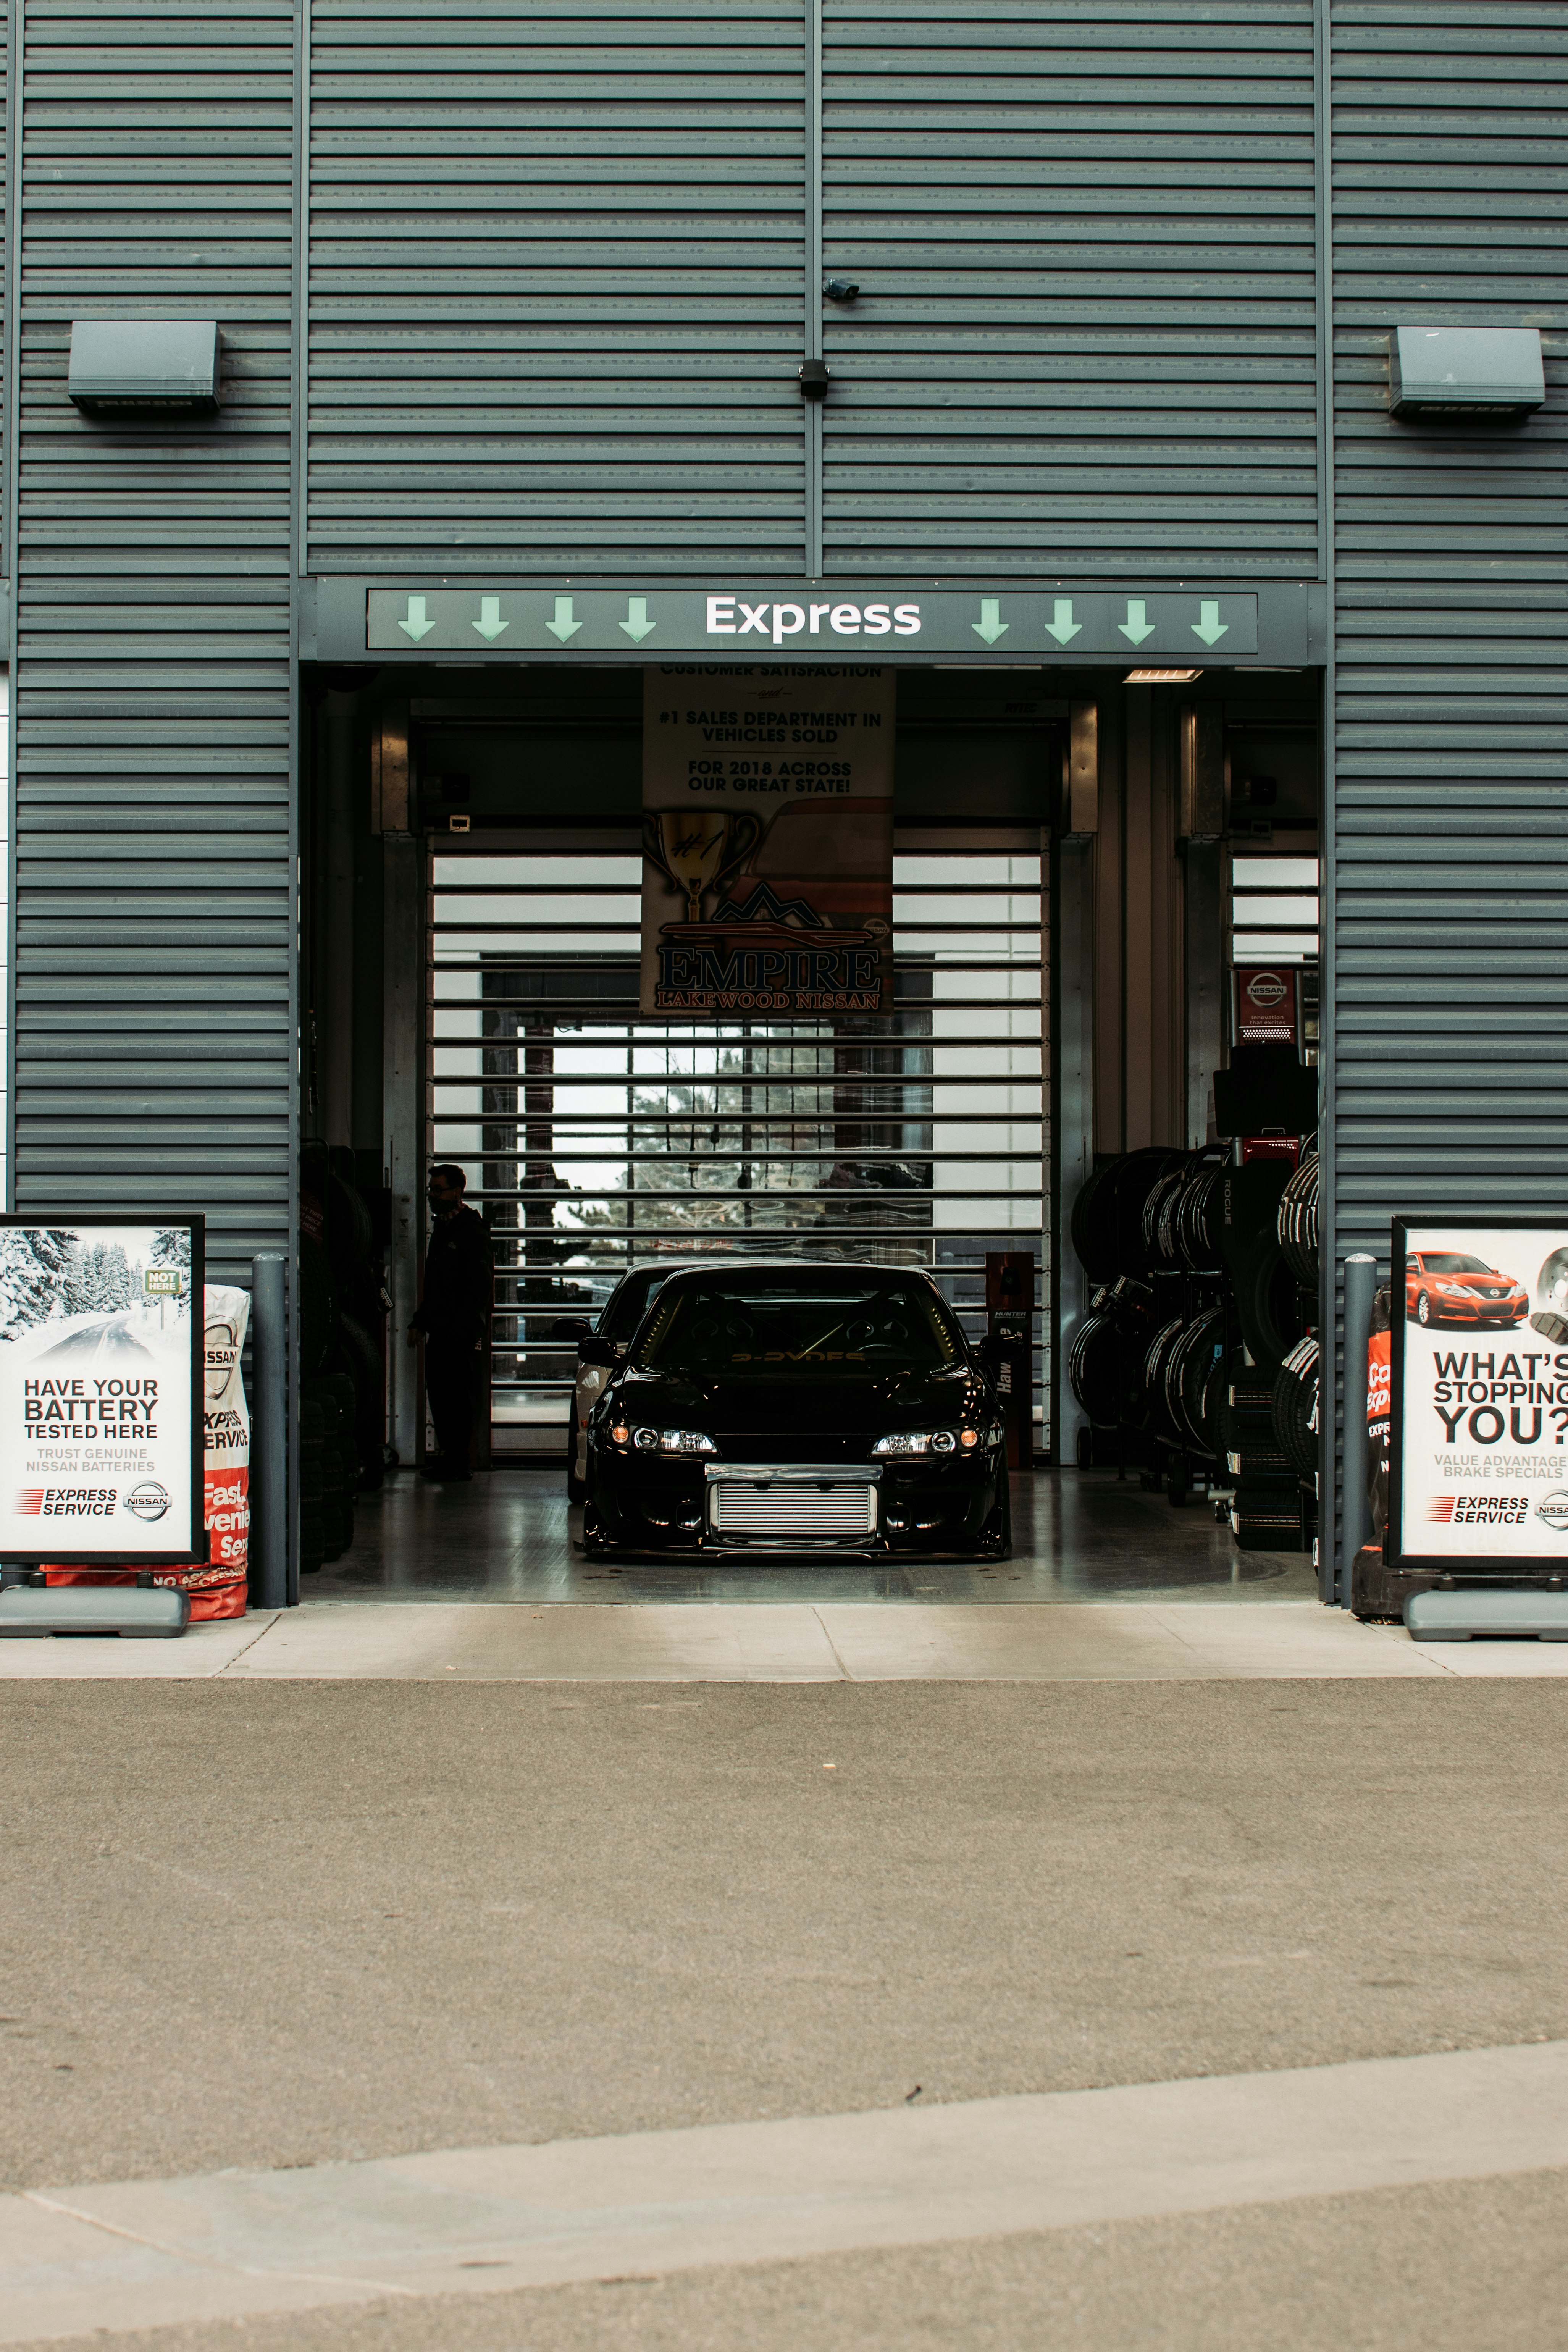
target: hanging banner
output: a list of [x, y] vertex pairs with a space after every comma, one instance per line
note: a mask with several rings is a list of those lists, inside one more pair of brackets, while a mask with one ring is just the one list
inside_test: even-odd
[[1392, 1421], [1389, 1482], [1389, 1554], [1394, 1566], [1568, 1570], [1568, 1222], [1556, 1227], [1495, 1220], [1487, 1222], [1395, 1223], [1393, 1229]]
[[646, 1013], [705, 1017], [889, 1013], [892, 1010], [891, 893], [895, 673], [879, 666], [816, 666], [790, 668], [667, 665], [645, 670], [641, 1009]]
[[0, 1557], [71, 1566], [111, 1561], [143, 1566], [194, 1564], [207, 1558], [203, 1504], [203, 1323], [204, 1227], [201, 1220], [136, 1225], [109, 1215], [58, 1223], [7, 1215], [0, 1219], [0, 1423], [4, 1449], [0, 1492]]

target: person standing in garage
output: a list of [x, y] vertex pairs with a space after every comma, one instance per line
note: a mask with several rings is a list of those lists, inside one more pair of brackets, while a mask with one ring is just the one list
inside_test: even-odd
[[407, 1329], [411, 1349], [424, 1336], [426, 1388], [439, 1449], [437, 1459], [424, 1465], [423, 1475], [447, 1484], [470, 1480], [470, 1445], [476, 1414], [486, 1386], [484, 1377], [493, 1294], [492, 1257], [487, 1231], [480, 1216], [465, 1204], [466, 1177], [461, 1167], [447, 1162], [431, 1169], [427, 1191], [436, 1217], [426, 1255], [421, 1302]]

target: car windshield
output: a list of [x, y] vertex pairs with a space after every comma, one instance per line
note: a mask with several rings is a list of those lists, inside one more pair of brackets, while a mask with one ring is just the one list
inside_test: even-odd
[[897, 1369], [938, 1369], [962, 1360], [963, 1342], [941, 1299], [922, 1283], [872, 1274], [863, 1276], [829, 1275], [819, 1281], [790, 1276], [771, 1282], [731, 1276], [721, 1281], [683, 1281], [672, 1286], [651, 1316], [635, 1359], [640, 1370], [692, 1376], [835, 1379]]
[[1449, 1253], [1446, 1254], [1426, 1254], [1421, 1261], [1426, 1273], [1453, 1275], [1467, 1274], [1485, 1274], [1492, 1271], [1478, 1257], [1461, 1254]]
[[628, 1340], [643, 1319], [655, 1295], [670, 1277], [670, 1270], [655, 1267], [627, 1276], [612, 1296], [601, 1316], [598, 1329], [601, 1337], [616, 1340]]

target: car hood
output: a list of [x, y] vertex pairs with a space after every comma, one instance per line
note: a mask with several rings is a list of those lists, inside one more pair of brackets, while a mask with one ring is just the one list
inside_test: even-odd
[[1483, 1274], [1433, 1275], [1425, 1277], [1433, 1282], [1484, 1289], [1500, 1287], [1507, 1290], [1519, 1290], [1523, 1286], [1511, 1277], [1500, 1274], [1487, 1273]]
[[994, 1414], [994, 1402], [978, 1369], [934, 1375], [914, 1370], [869, 1373], [864, 1378], [682, 1379], [621, 1369], [606, 1391], [601, 1410], [639, 1423], [702, 1429], [721, 1441], [729, 1433], [792, 1435], [837, 1433], [844, 1438], [870, 1439], [898, 1430], [950, 1425]]

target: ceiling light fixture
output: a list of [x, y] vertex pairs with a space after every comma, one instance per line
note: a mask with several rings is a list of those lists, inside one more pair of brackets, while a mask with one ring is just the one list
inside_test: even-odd
[[1191, 683], [1203, 675], [1202, 669], [1194, 667], [1173, 668], [1137, 668], [1126, 675], [1122, 682], [1128, 686], [1150, 686]]

